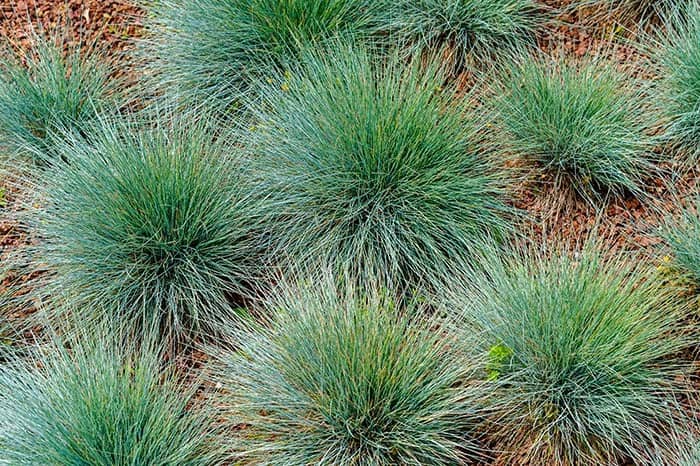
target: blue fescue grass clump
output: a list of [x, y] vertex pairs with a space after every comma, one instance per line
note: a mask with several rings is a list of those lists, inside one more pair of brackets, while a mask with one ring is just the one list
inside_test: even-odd
[[[289, 466], [314, 464], [353, 465], [445, 465], [459, 464], [480, 457], [473, 430], [481, 420], [480, 406], [487, 395], [480, 383], [473, 381], [479, 359], [462, 356], [452, 335], [437, 319], [425, 318], [425, 308], [413, 304], [404, 310], [398, 309], [389, 294], [366, 289], [358, 290], [334, 284], [329, 274], [295, 285], [282, 283], [267, 305], [267, 315], [275, 316], [261, 328], [234, 335], [229, 346], [237, 349], [218, 353], [214, 381], [222, 388], [221, 401], [229, 437], [232, 460], [248, 464], [284, 464]], [[231, 430], [237, 425], [245, 426], [239, 430]]]
[[3, 462], [14, 465], [92, 465], [97, 466], [164, 465], [202, 466], [216, 464], [218, 450], [213, 429], [204, 409], [200, 410], [194, 400], [194, 390], [180, 384], [171, 369], [162, 367], [158, 353], [151, 350], [134, 350], [120, 340], [98, 334], [87, 336], [85, 332], [82, 337], [68, 338], [53, 337], [53, 341], [32, 350], [29, 357], [14, 357], [0, 366], [0, 415], [4, 421], [0, 424], [0, 456]]
[[536, 32], [548, 19], [542, 5], [534, 0], [399, 0], [393, 2], [389, 2], [383, 12], [383, 28], [391, 33], [392, 37], [407, 45], [413, 51], [435, 50], [446, 46], [451, 49], [456, 64], [464, 64], [473, 56], [482, 59], [492, 57], [498, 53], [517, 51], [534, 45]]
[[43, 163], [56, 157], [56, 145], [61, 143], [64, 133], [80, 132], [85, 125], [94, 121], [102, 110], [111, 109], [118, 105], [119, 81], [111, 76], [112, 70], [97, 48], [72, 44], [60, 36], [50, 37], [44, 33], [36, 32], [30, 36], [32, 43], [28, 50], [19, 50], [8, 44], [4, 45], [0, 59], [0, 146], [11, 154], [27, 156], [36, 162]]
[[490, 431], [498, 447], [534, 465], [611, 465], [630, 460], [634, 464], [677, 464], [691, 432], [680, 403], [689, 388], [687, 367], [680, 356], [690, 343], [683, 320], [687, 314], [687, 303], [680, 298], [677, 290], [660, 277], [654, 266], [622, 253], [603, 253], [603, 248], [589, 244], [577, 253], [519, 251], [499, 259], [496, 253], [486, 258], [490, 267], [486, 273], [468, 273], [453, 282], [454, 302], [470, 332], [481, 331], [486, 345], [479, 350], [489, 356], [489, 372], [483, 375], [494, 383], [494, 424]]
[[147, 49], [149, 54], [157, 57], [153, 69], [163, 89], [191, 101], [206, 102], [225, 110], [240, 103], [241, 93], [245, 93], [256, 80], [277, 78], [274, 74], [277, 67], [294, 60], [300, 49], [313, 45], [318, 45], [328, 38], [344, 35], [354, 37], [367, 37], [375, 27], [375, 12], [382, 2], [371, 0], [193, 0], [185, 2], [177, 0], [160, 0], [150, 7], [150, 37]]
[[615, 64], [602, 58], [594, 58], [576, 61], [538, 56], [532, 56], [516, 61], [501, 73], [502, 83], [497, 87], [494, 105], [498, 110], [500, 123], [504, 129], [509, 149], [519, 157], [536, 165], [540, 170], [553, 178], [556, 188], [573, 189], [588, 200], [596, 200], [610, 193], [617, 194], [627, 192], [643, 194], [645, 180], [653, 171], [651, 152], [654, 142], [650, 135], [653, 119], [645, 84], [620, 70]]
[[37, 199], [28, 208], [31, 232], [38, 240], [30, 249], [37, 266], [46, 271], [39, 286], [32, 286], [29, 293], [50, 299], [59, 308], [83, 309], [84, 322], [99, 321], [101, 308], [111, 309], [120, 320], [139, 326], [158, 325], [168, 338], [186, 337], [210, 323], [231, 318], [231, 300], [245, 293], [255, 274], [260, 242], [255, 240], [255, 223], [259, 212], [234, 147], [226, 142], [226, 136], [214, 137], [203, 122], [183, 121], [166, 112], [156, 120], [139, 121], [135, 116], [125, 120], [102, 120], [91, 128], [89, 140], [74, 138], [60, 149], [69, 162], [54, 165], [38, 189]]
[[662, 65], [662, 77], [660, 84], [663, 94], [660, 102], [668, 122], [667, 134], [673, 144], [681, 149], [687, 159], [687, 165], [694, 166], [700, 159], [700, 98], [700, 3], [694, 0], [687, 3], [687, 8], [677, 9], [664, 16], [664, 28], [655, 53]]
[[302, 66], [295, 68], [280, 86], [268, 87], [254, 110], [254, 126], [246, 129], [244, 139], [250, 141], [255, 167], [275, 206], [269, 227], [280, 258], [287, 257], [303, 267], [313, 268], [312, 263], [336, 264], [340, 269], [398, 286], [427, 282], [456, 257], [473, 251], [482, 235], [502, 236], [511, 229], [504, 200], [509, 174], [495, 158], [484, 119], [467, 101], [444, 87], [444, 75], [437, 65], [406, 64], [394, 57], [384, 65], [362, 48], [338, 45], [334, 50], [306, 54]]
[[700, 286], [700, 198], [698, 198], [690, 205], [682, 210], [678, 218], [667, 221], [662, 231], [662, 236], [670, 248], [672, 255], [671, 259], [680, 272], [687, 275], [696, 286]]

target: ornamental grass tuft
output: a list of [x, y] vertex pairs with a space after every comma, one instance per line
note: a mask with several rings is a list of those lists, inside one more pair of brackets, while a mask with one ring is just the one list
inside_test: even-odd
[[81, 465], [102, 466], [165, 465], [204, 466], [216, 464], [219, 448], [214, 440], [216, 436], [204, 409], [200, 409], [194, 399], [194, 390], [179, 384], [172, 369], [162, 368], [159, 353], [151, 350], [133, 350], [115, 338], [85, 333], [80, 337], [53, 337], [52, 341], [32, 350], [29, 357], [14, 356], [0, 365], [0, 417], [0, 455], [3, 463], [21, 466], [47, 465], [66, 466]]
[[651, 24], [657, 25], [659, 20], [671, 12], [676, 11], [688, 4], [686, 0], [579, 0], [571, 4], [568, 8], [575, 8], [586, 7], [588, 13], [592, 15], [592, 19], [596, 20], [603, 24], [609, 25], [611, 19], [618, 21], [623, 25], [632, 28], [636, 26], [643, 28]]
[[153, 70], [161, 88], [181, 99], [212, 105], [222, 111], [228, 111], [240, 104], [241, 98], [257, 80], [276, 79], [275, 70], [293, 60], [302, 48], [321, 45], [326, 39], [339, 36], [358, 38], [368, 37], [376, 27], [376, 11], [383, 1], [365, 0], [190, 0], [185, 2], [178, 0], [159, 0], [150, 7], [149, 22], [150, 38], [146, 40], [148, 57], [157, 57], [153, 65]]
[[596, 201], [607, 195], [628, 192], [639, 195], [644, 192], [645, 179], [653, 172], [652, 155], [654, 140], [651, 135], [653, 119], [646, 86], [640, 81], [620, 71], [615, 64], [598, 57], [576, 61], [538, 56], [533, 56], [518, 60], [501, 72], [501, 83], [496, 88], [493, 105], [498, 110], [500, 123], [505, 131], [508, 146], [515, 155], [534, 164], [545, 176], [551, 176], [556, 188], [572, 189], [588, 200]]
[[167, 113], [155, 120], [140, 121], [136, 118], [103, 120], [91, 128], [90, 139], [75, 138], [61, 147], [61, 154], [71, 162], [53, 164], [27, 209], [31, 235], [37, 239], [28, 251], [43, 273], [38, 284], [29, 286], [32, 296], [51, 301], [59, 318], [63, 309], [80, 313], [85, 325], [99, 321], [102, 309], [107, 309], [124, 324], [131, 323], [133, 327], [158, 326], [166, 339], [186, 338], [215, 323], [233, 318], [232, 305], [247, 292], [259, 266], [258, 252], [263, 240], [256, 240], [256, 222], [261, 210], [246, 179], [236, 149], [226, 142], [226, 136], [214, 137], [203, 122], [184, 122]]
[[20, 155], [42, 164], [56, 157], [56, 145], [60, 144], [65, 133], [82, 132], [85, 126], [95, 121], [101, 112], [119, 105], [119, 88], [122, 83], [111, 75], [112, 70], [100, 50], [85, 44], [75, 45], [59, 35], [51, 38], [45, 33], [35, 31], [30, 37], [32, 43], [29, 49], [18, 50], [15, 45], [5, 44], [0, 55], [0, 146], [11, 155]]
[[218, 353], [214, 381], [219, 386], [232, 459], [247, 464], [281, 464], [299, 466], [311, 464], [354, 465], [448, 465], [461, 464], [482, 457], [473, 429], [482, 420], [480, 408], [488, 395], [474, 379], [478, 358], [464, 357], [449, 330], [436, 319], [425, 317], [425, 308], [418, 304], [401, 311], [387, 293], [356, 291], [336, 285], [327, 275], [296, 285], [282, 284], [266, 307], [271, 320], [259, 328], [232, 336], [229, 346], [236, 349]]
[[536, 32], [550, 19], [542, 4], [534, 0], [398, 0], [387, 4], [383, 12], [383, 29], [389, 32], [391, 37], [419, 53], [428, 50], [436, 50], [447, 47], [457, 65], [467, 64], [472, 58], [481, 59], [493, 58], [497, 54], [517, 51], [535, 45]]
[[672, 259], [679, 271], [687, 275], [690, 280], [694, 283], [696, 287], [700, 287], [700, 196], [681, 212], [678, 218], [667, 221], [662, 231], [662, 236], [671, 249], [672, 255]]
[[469, 254], [478, 247], [482, 236], [503, 237], [511, 231], [506, 195], [511, 173], [504, 168], [502, 159], [496, 157], [486, 120], [466, 98], [445, 87], [443, 71], [435, 62], [424, 67], [416, 63], [406, 64], [396, 57], [383, 64], [364, 48], [337, 44], [334, 50], [304, 54], [303, 65], [288, 73], [282, 85], [265, 88], [261, 104], [254, 107], [254, 126], [245, 129], [244, 139], [249, 141], [255, 168], [273, 203], [269, 231], [278, 256], [304, 268], [313, 269], [313, 263], [332, 264], [363, 279], [378, 279], [387, 286], [403, 288], [430, 282], [434, 275], [447, 269], [456, 257]]
[[656, 55], [662, 66], [662, 77], [660, 84], [663, 93], [660, 104], [668, 121], [667, 135], [673, 145], [680, 149], [684, 155], [688, 166], [694, 167], [700, 159], [700, 87], [700, 2], [693, 0], [688, 3], [686, 8], [673, 10], [673, 12], [664, 16], [664, 27], [657, 45]]
[[483, 376], [493, 383], [493, 425], [489, 430], [498, 450], [507, 451], [504, 460], [523, 459], [527, 464], [547, 466], [641, 464], [677, 464], [689, 445], [690, 421], [685, 415], [682, 403], [689, 387], [689, 368], [680, 355], [691, 345], [683, 319], [687, 317], [688, 307], [677, 290], [660, 277], [654, 266], [623, 253], [605, 253], [593, 241], [580, 251], [573, 253], [522, 251], [498, 258], [497, 254], [487, 255], [488, 273], [469, 272], [451, 282], [453, 304], [469, 334], [480, 332], [486, 344], [477, 351], [489, 355], [489, 370]]

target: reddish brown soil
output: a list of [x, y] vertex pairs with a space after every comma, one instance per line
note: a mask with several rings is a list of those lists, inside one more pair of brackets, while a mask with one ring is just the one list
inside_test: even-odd
[[113, 49], [121, 49], [127, 44], [129, 39], [139, 35], [142, 11], [134, 6], [133, 2], [125, 0], [0, 0], [0, 35], [20, 44], [29, 39], [32, 29], [36, 29], [38, 25], [49, 32], [66, 24], [70, 25], [74, 37], [82, 42], [97, 40]]

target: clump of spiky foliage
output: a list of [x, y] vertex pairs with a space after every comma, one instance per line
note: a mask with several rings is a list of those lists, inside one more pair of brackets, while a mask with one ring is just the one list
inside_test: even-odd
[[407, 66], [397, 58], [382, 66], [362, 48], [339, 45], [333, 51], [305, 55], [303, 65], [292, 72], [282, 87], [271, 87], [263, 92], [263, 103], [255, 107], [256, 125], [245, 134], [255, 154], [255, 166], [275, 205], [270, 230], [279, 252], [305, 267], [311, 262], [333, 263], [346, 270], [399, 286], [429, 280], [433, 274], [445, 269], [455, 256], [468, 253], [483, 235], [501, 235], [510, 228], [503, 215], [507, 210], [503, 202], [507, 173], [492, 155], [485, 126], [477, 113], [452, 92], [443, 89], [443, 74], [434, 63], [424, 68], [414, 63]]
[[480, 383], [471, 383], [477, 359], [462, 357], [449, 331], [434, 319], [424, 319], [422, 308], [410, 306], [402, 312], [387, 295], [370, 290], [358, 292], [334, 284], [330, 278], [317, 277], [299, 286], [282, 285], [270, 302], [267, 310], [275, 317], [263, 328], [237, 334], [231, 344], [237, 350], [219, 354], [215, 382], [223, 387], [222, 404], [229, 427], [244, 425], [242, 429], [229, 431], [233, 459], [249, 464], [283, 464], [291, 466], [313, 464], [356, 465], [437, 465], [458, 464], [478, 456], [473, 427], [480, 421], [480, 407], [485, 395]]
[[160, 0], [151, 6], [150, 19], [151, 36], [147, 50], [159, 58], [154, 64], [154, 72], [164, 89], [191, 100], [208, 102], [226, 110], [232, 105], [237, 105], [242, 92], [248, 91], [252, 81], [263, 78], [277, 81], [276, 67], [294, 59], [300, 49], [339, 35], [358, 37], [367, 36], [373, 28], [375, 12], [381, 2], [370, 0], [195, 0], [184, 2], [177, 0]]
[[629, 459], [634, 464], [676, 464], [689, 431], [680, 402], [685, 390], [686, 365], [678, 358], [689, 343], [682, 322], [688, 307], [657, 273], [656, 269], [638, 258], [615, 253], [604, 259], [601, 246], [589, 245], [575, 254], [552, 252], [524, 252], [505, 255], [499, 260], [497, 254], [488, 255], [488, 273], [468, 273], [456, 280], [452, 280], [456, 307], [460, 309], [470, 332], [477, 328], [489, 343], [480, 350], [490, 356], [488, 378], [494, 383], [495, 419], [492, 433], [498, 446], [533, 465], [616, 465]]
[[663, 32], [656, 53], [663, 67], [661, 85], [666, 98], [662, 102], [666, 116], [669, 120], [668, 135], [674, 144], [682, 148], [687, 153], [689, 165], [695, 165], [700, 158], [700, 78], [700, 2], [694, 0], [687, 3], [687, 8], [677, 10], [665, 16]]
[[0, 414], [3, 420], [0, 426], [0, 456], [5, 463], [16, 465], [85, 465], [108, 466], [149, 465], [214, 465], [218, 452], [209, 418], [193, 404], [194, 390], [178, 383], [173, 370], [163, 369], [157, 351], [124, 349], [122, 340], [94, 334], [90, 336], [65, 339], [56, 337], [44, 347], [37, 348], [29, 358], [14, 357], [0, 367]]
[[59, 37], [50, 38], [37, 32], [33, 34], [31, 47], [27, 50], [19, 50], [6, 44], [0, 58], [0, 144], [11, 153], [27, 155], [39, 162], [56, 157], [55, 148], [66, 132], [80, 132], [85, 125], [95, 120], [101, 110], [114, 106], [117, 101], [118, 80], [110, 76], [110, 67], [97, 49], [72, 45]]
[[693, 204], [681, 212], [679, 218], [668, 221], [662, 231], [662, 235], [670, 247], [673, 255], [673, 260], [683, 273], [688, 274], [691, 280], [700, 287], [700, 197]]
[[491, 56], [498, 52], [514, 51], [535, 44], [535, 32], [548, 20], [541, 4], [534, 0], [399, 0], [388, 4], [383, 13], [383, 28], [391, 32], [397, 39], [416, 51], [435, 49], [445, 46], [451, 48], [457, 64], [463, 63], [473, 54], [480, 58]]
[[159, 325], [166, 336], [180, 337], [200, 329], [203, 323], [229, 318], [230, 300], [244, 291], [255, 270], [258, 244], [253, 237], [257, 209], [234, 149], [221, 138], [215, 138], [202, 123], [195, 121], [182, 122], [165, 113], [160, 121], [102, 120], [92, 127], [89, 142], [76, 137], [61, 147], [61, 154], [71, 161], [54, 165], [38, 189], [37, 199], [28, 209], [32, 234], [39, 239], [30, 251], [45, 272], [41, 286], [31, 286], [30, 293], [44, 296], [62, 309], [64, 304], [81, 311], [86, 322], [100, 317], [96, 306], [113, 310], [120, 319], [136, 324]]
[[552, 175], [556, 186], [564, 188], [570, 187], [588, 199], [595, 199], [608, 192], [619, 193], [626, 191], [638, 194], [642, 192], [645, 177], [650, 175], [652, 139], [649, 133], [651, 125], [647, 93], [643, 84], [629, 75], [618, 70], [616, 65], [601, 58], [576, 61], [538, 56], [521, 59], [504, 71], [494, 101], [511, 150], [522, 159], [536, 163], [541, 170]]

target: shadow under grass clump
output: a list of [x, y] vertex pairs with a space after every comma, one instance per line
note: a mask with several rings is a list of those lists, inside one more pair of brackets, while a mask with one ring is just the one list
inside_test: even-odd
[[156, 465], [210, 466], [218, 460], [219, 451], [209, 419], [194, 403], [194, 390], [179, 383], [171, 369], [163, 368], [158, 352], [143, 349], [137, 351], [115, 338], [83, 331], [80, 337], [70, 338], [53, 337], [48, 344], [33, 349], [30, 357], [14, 357], [0, 366], [0, 415], [4, 421], [0, 424], [0, 458], [12, 465], [84, 465], [107, 466]]
[[551, 19], [542, 4], [533, 0], [399, 0], [388, 3], [382, 10], [382, 28], [389, 33], [390, 37], [409, 47], [412, 51], [420, 53], [429, 50], [435, 51], [447, 46], [450, 51], [455, 65], [460, 66], [477, 60], [492, 58], [500, 53], [514, 52], [534, 46], [537, 31]]
[[247, 464], [281, 464], [299, 466], [311, 464], [354, 465], [455, 465], [482, 458], [473, 429], [481, 420], [480, 407], [487, 395], [481, 384], [472, 382], [479, 359], [463, 357], [448, 329], [425, 315], [423, 307], [412, 305], [401, 311], [386, 294], [337, 286], [328, 275], [297, 285], [282, 284], [266, 306], [270, 320], [258, 328], [232, 336], [230, 342], [235, 351], [217, 352], [213, 383], [222, 388], [221, 398], [232, 459]]
[[[39, 281], [29, 286], [30, 297], [48, 300], [59, 308], [77, 309], [85, 326], [102, 319], [102, 309], [110, 309], [119, 322], [137, 327], [159, 327], [164, 338], [176, 340], [189, 337], [211, 324], [234, 318], [230, 296], [244, 295], [257, 273], [260, 243], [255, 238], [259, 206], [247, 181], [235, 148], [213, 135], [203, 123], [196, 121], [183, 122], [165, 112], [159, 120], [139, 121], [134, 117], [124, 120], [102, 120], [91, 128], [90, 142], [76, 137], [61, 147], [62, 153], [71, 162], [54, 164], [44, 178], [36, 196], [27, 207], [31, 235], [38, 239], [28, 250], [36, 265], [45, 272]], [[62, 317], [62, 310], [51, 312], [57, 318]]]
[[682, 404], [689, 389], [690, 364], [681, 359], [683, 353], [691, 344], [683, 319], [687, 317], [687, 302], [661, 278], [654, 267], [635, 257], [617, 253], [608, 256], [594, 244], [588, 244], [583, 250], [572, 255], [558, 252], [520, 252], [500, 258], [495, 254], [488, 256], [488, 273], [467, 273], [452, 282], [453, 304], [468, 332], [478, 331], [489, 344], [480, 350], [491, 358], [487, 378], [493, 382], [493, 425], [489, 430], [498, 450], [506, 450], [505, 460], [524, 459], [527, 464], [554, 466], [584, 465], [588, 466], [615, 465], [631, 460], [633, 464], [676, 464], [690, 446], [691, 424]]
[[164, 90], [179, 99], [208, 104], [223, 111], [229, 111], [240, 103], [241, 98], [255, 82], [268, 79], [278, 81], [276, 70], [289, 62], [294, 62], [301, 49], [322, 44], [326, 39], [343, 35], [354, 38], [366, 38], [375, 28], [375, 13], [383, 2], [372, 0], [192, 0], [184, 2], [179, 0], [156, 1], [150, 8], [148, 29], [150, 33], [145, 50], [148, 55], [158, 57], [152, 66], [156, 79]]
[[443, 70], [434, 63], [428, 65], [408, 64], [396, 57], [384, 64], [363, 48], [338, 44], [333, 50], [305, 54], [302, 65], [292, 70], [283, 86], [266, 88], [262, 93], [262, 103], [253, 109], [255, 127], [246, 128], [244, 139], [250, 142], [254, 169], [269, 192], [272, 206], [268, 229], [279, 258], [288, 258], [292, 265], [313, 270], [314, 263], [333, 264], [360, 277], [377, 279], [390, 288], [405, 288], [430, 282], [433, 275], [445, 270], [451, 261], [478, 248], [482, 235], [502, 238], [512, 230], [508, 217], [513, 211], [504, 203], [511, 174], [494, 155], [486, 122], [467, 100], [444, 88]]
[[492, 105], [497, 111], [499, 124], [504, 130], [508, 149], [521, 159], [534, 163], [543, 175], [540, 179], [553, 176], [556, 188], [571, 189], [589, 201], [598, 201], [611, 193], [618, 195], [628, 192], [638, 195], [644, 194], [645, 180], [654, 173], [653, 154], [654, 139], [651, 135], [653, 121], [646, 87], [642, 82], [618, 70], [616, 65], [600, 57], [571, 62], [564, 58], [554, 59], [543, 56], [533, 56], [520, 59], [500, 72], [500, 82], [495, 89]]
[[118, 105], [121, 82], [112, 76], [112, 70], [102, 53], [94, 47], [69, 44], [62, 36], [50, 37], [44, 33], [36, 32], [30, 36], [32, 44], [28, 50], [17, 50], [16, 46], [5, 44], [0, 59], [0, 145], [12, 155], [27, 156], [35, 162], [45, 164], [58, 157], [55, 146], [60, 145], [66, 133], [81, 133], [87, 125], [94, 123], [103, 110], [112, 110]]

